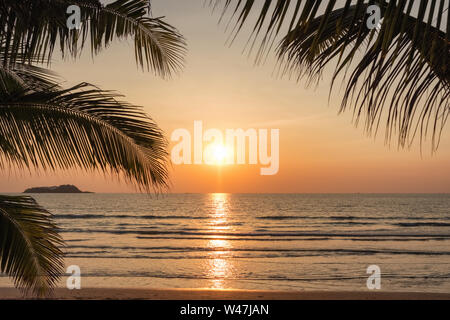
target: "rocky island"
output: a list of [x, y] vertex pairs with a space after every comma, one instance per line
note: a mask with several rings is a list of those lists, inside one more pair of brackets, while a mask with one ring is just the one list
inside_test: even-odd
[[90, 192], [84, 192], [77, 188], [76, 186], [72, 185], [60, 185], [60, 186], [40, 187], [29, 188], [24, 191], [24, 193], [92, 193]]

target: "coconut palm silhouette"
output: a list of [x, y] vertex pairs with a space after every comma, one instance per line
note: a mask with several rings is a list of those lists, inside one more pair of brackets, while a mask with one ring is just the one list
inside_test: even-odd
[[[325, 68], [330, 65], [334, 67], [330, 91], [341, 76], [345, 87], [340, 111], [352, 107], [356, 124], [362, 121], [367, 132], [376, 134], [382, 122], [386, 124], [386, 141], [397, 135], [399, 147], [410, 146], [418, 135], [421, 142], [428, 136], [432, 137], [433, 152], [438, 147], [440, 135], [450, 112], [450, 22], [447, 1], [411, 0], [388, 1], [376, 0], [367, 1], [359, 0], [320, 0], [266, 0], [262, 1], [244, 0], [209, 0], [214, 9], [222, 8], [222, 19], [229, 18], [228, 26], [234, 26], [230, 36], [232, 42], [249, 20], [255, 19], [248, 46], [252, 50], [257, 42], [257, 63], [261, 62], [270, 50], [275, 47], [282, 74], [287, 74], [298, 79], [305, 77], [311, 82], [319, 81]], [[382, 19], [377, 28], [368, 28], [368, 19], [373, 20], [373, 10], [368, 10], [375, 5], [380, 10]], [[280, 36], [279, 44], [274, 44]]]
[[[163, 77], [168, 77], [182, 68], [186, 42], [176, 29], [159, 18], [153, 18], [150, 13], [150, 2], [146, 0], [117, 0], [104, 5], [99, 0], [1, 0], [0, 8], [0, 170], [10, 165], [20, 169], [38, 169], [49, 170], [78, 168], [120, 175], [143, 191], [158, 191], [167, 187], [167, 145], [162, 131], [140, 108], [117, 99], [117, 94], [102, 90], [88, 83], [82, 83], [69, 88], [63, 88], [58, 84], [56, 76], [46, 68], [55, 52], [60, 51], [63, 57], [70, 56], [76, 58], [88, 43], [94, 56], [115, 40], [133, 38], [136, 62], [141, 67]], [[29, 197], [21, 196], [0, 196], [0, 271], [12, 277], [16, 286], [39, 295], [46, 295], [55, 285], [63, 271], [63, 254], [60, 248], [63, 244], [51, 214]], [[81, 27], [70, 31], [67, 27], [67, 8], [72, 5], [80, 7]]]

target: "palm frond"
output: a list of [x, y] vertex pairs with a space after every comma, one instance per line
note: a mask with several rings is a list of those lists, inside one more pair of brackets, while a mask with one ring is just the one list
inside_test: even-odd
[[47, 295], [55, 286], [59, 278], [64, 273], [63, 254], [60, 248], [64, 243], [62, 239], [57, 232], [57, 228], [50, 213], [38, 205], [32, 198], [23, 196], [8, 196], [0, 195], [0, 271], [6, 274], [12, 278], [16, 286], [26, 291], [31, 290], [39, 296]]
[[4, 96], [8, 96], [24, 90], [33, 91], [40, 91], [49, 90], [61, 87], [55, 82], [61, 79], [49, 69], [39, 67], [25, 62], [25, 63], [18, 62], [7, 68], [1, 65], [0, 66], [0, 94]]
[[[251, 0], [225, 0], [223, 12], [232, 11], [230, 21], [235, 21], [234, 36], [241, 30], [253, 11], [259, 12], [251, 37], [254, 43], [262, 32], [261, 45], [257, 55], [257, 60], [269, 50], [281, 31], [285, 32], [276, 52], [284, 74], [297, 74], [299, 80], [304, 75], [311, 81], [319, 81], [326, 66], [336, 64], [330, 93], [339, 74], [350, 72], [340, 111], [351, 105], [354, 107], [356, 124], [364, 114], [367, 132], [376, 133], [382, 120], [387, 122], [386, 138], [388, 142], [395, 133], [400, 146], [410, 145], [417, 134], [423, 139], [431, 132], [433, 149], [437, 148], [441, 132], [446, 122], [450, 108], [449, 100], [450, 96], [450, 20], [447, 0], [417, 0], [379, 1], [347, 0], [338, 8], [338, 1], [292, 0], [264, 0], [261, 4]], [[380, 29], [368, 30], [366, 23], [368, 18], [367, 7], [375, 3], [381, 8], [383, 20]], [[216, 6], [223, 1], [209, 0]]]
[[[54, 51], [55, 45], [59, 44], [63, 56], [69, 55], [75, 57], [80, 53], [86, 42], [90, 41], [92, 54], [96, 54], [116, 39], [134, 38], [135, 58], [137, 63], [140, 67], [149, 69], [166, 78], [182, 68], [186, 46], [183, 36], [173, 27], [159, 18], [149, 17], [149, 0], [117, 0], [106, 5], [97, 0], [5, 0], [0, 2], [0, 20], [2, 24], [0, 31], [0, 42], [4, 44], [6, 53], [3, 63], [15, 63], [20, 58], [34, 61], [38, 57], [44, 58], [49, 61]], [[66, 25], [67, 15], [66, 11], [69, 5], [78, 5], [81, 9], [81, 29], [69, 30]]]
[[124, 176], [138, 187], [147, 191], [153, 190], [158, 191], [166, 188], [168, 184], [167, 162], [168, 164], [167, 142], [161, 130], [139, 107], [118, 101], [115, 93], [101, 90], [87, 83], [83, 83], [68, 89], [58, 89], [39, 91], [19, 91], [9, 95], [0, 95], [0, 166], [15, 165], [20, 168], [41, 168], [45, 170], [81, 168], [88, 170], [98, 170]]
[[[445, 33], [435, 28], [429, 28], [428, 35], [418, 35], [422, 40], [417, 43], [413, 42], [415, 26], [420, 23], [414, 18], [397, 11], [402, 15], [394, 17], [386, 15], [379, 31], [372, 31], [365, 28], [366, 10], [359, 10], [360, 16], [355, 19], [357, 6], [350, 6], [349, 8], [336, 10], [330, 14], [325, 24], [322, 15], [311, 20], [309, 26], [299, 26], [289, 33], [282, 41], [278, 49], [279, 60], [285, 62], [284, 72], [296, 73], [300, 76], [305, 75], [310, 79], [319, 79], [323, 70], [334, 57], [338, 61], [333, 78], [332, 86], [338, 75], [349, 67], [355, 60], [359, 60], [349, 78], [342, 105], [341, 111], [345, 110], [350, 104], [354, 105], [356, 124], [365, 115], [365, 128], [369, 133], [376, 132], [383, 116], [387, 123], [386, 138], [388, 142], [394, 132], [398, 134], [400, 146], [410, 145], [418, 131], [422, 139], [427, 136], [428, 128], [432, 126], [432, 144], [434, 148], [438, 147], [440, 134], [448, 114], [450, 74], [447, 70], [446, 58], [449, 53], [445, 43]], [[418, 32], [425, 32], [427, 25], [423, 22]], [[414, 112], [419, 104], [424, 106], [421, 112]], [[335, 30], [338, 23], [339, 31]], [[365, 53], [361, 52], [365, 46]]]

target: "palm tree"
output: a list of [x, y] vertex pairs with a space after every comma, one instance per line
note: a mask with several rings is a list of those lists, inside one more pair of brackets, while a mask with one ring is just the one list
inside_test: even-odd
[[[63, 57], [78, 57], [85, 44], [90, 43], [91, 50], [94, 55], [117, 39], [133, 38], [137, 65], [165, 78], [182, 68], [186, 42], [176, 29], [159, 18], [151, 17], [149, 0], [117, 0], [104, 6], [97, 0], [1, 0], [0, 7], [0, 169], [7, 167], [48, 170], [80, 168], [90, 171], [99, 171], [119, 175], [143, 191], [159, 191], [165, 188], [168, 182], [167, 161], [167, 143], [162, 131], [139, 107], [118, 100], [118, 95], [110, 91], [104, 91], [88, 83], [82, 83], [69, 88], [62, 88], [58, 83], [56, 75], [38, 64], [49, 64], [57, 44]], [[16, 286], [43, 296], [52, 289], [63, 272], [62, 239], [50, 213], [38, 205], [32, 198], [23, 196], [0, 196], [0, 271], [12, 277]], [[78, 5], [81, 9], [81, 29], [69, 30], [66, 26], [68, 5]]]
[[[231, 10], [230, 20], [235, 26], [231, 35], [233, 40], [256, 10], [257, 18], [249, 41], [250, 51], [258, 38], [261, 44], [257, 54], [257, 62], [261, 61], [271, 49], [278, 36], [282, 35], [276, 51], [282, 74], [294, 75], [299, 79], [304, 76], [310, 81], [318, 81], [326, 67], [331, 64], [335, 65], [330, 91], [340, 75], [347, 79], [340, 112], [352, 105], [356, 124], [362, 119], [368, 133], [376, 133], [382, 121], [386, 123], [386, 141], [390, 140], [393, 135], [397, 135], [399, 147], [409, 146], [418, 134], [421, 142], [431, 133], [433, 151], [438, 147], [441, 132], [450, 113], [450, 19], [447, 0], [369, 0], [347, 0], [343, 1], [331, 0], [265, 0], [260, 2], [252, 0], [228, 0], [224, 2], [222, 18]], [[372, 13], [368, 8], [372, 5], [377, 5], [383, 17], [380, 28], [369, 29], [366, 24]], [[222, 1], [210, 0], [210, 4], [217, 8]]]

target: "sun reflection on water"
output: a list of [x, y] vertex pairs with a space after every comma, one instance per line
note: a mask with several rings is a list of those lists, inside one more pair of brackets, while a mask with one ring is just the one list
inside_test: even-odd
[[226, 289], [225, 281], [233, 275], [233, 264], [231, 259], [231, 250], [232, 246], [231, 242], [227, 240], [228, 236], [220, 234], [225, 231], [229, 231], [231, 227], [228, 220], [229, 208], [229, 195], [222, 193], [211, 194], [212, 209], [210, 215], [210, 219], [208, 222], [209, 231], [214, 234], [211, 239], [207, 240], [206, 246], [211, 250], [209, 253], [210, 257], [207, 263], [207, 274], [211, 281], [211, 288]]

